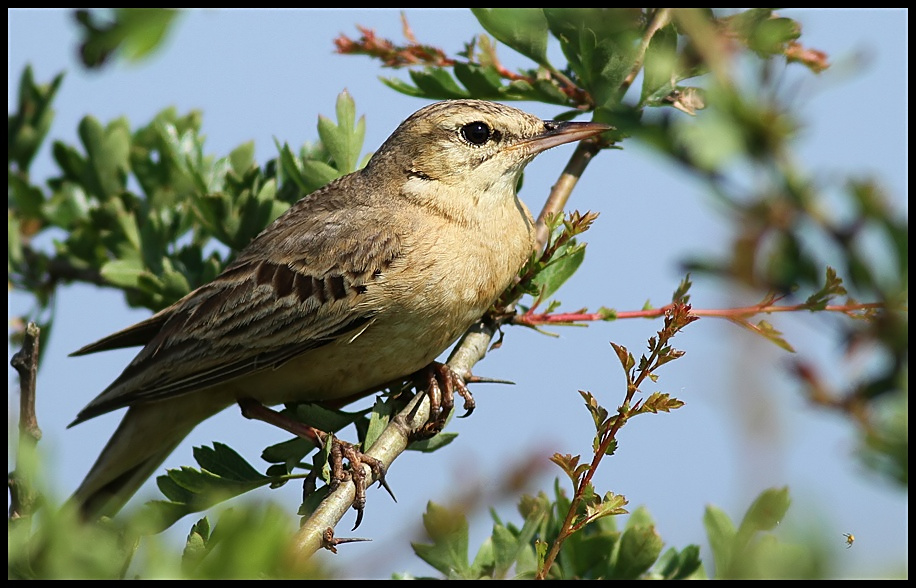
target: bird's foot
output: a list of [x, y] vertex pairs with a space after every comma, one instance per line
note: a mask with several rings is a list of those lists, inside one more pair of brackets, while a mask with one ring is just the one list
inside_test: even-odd
[[[328, 491], [333, 492], [339, 487], [341, 482], [352, 480], [355, 487], [355, 496], [352, 505], [357, 512], [357, 518], [353, 529], [357, 528], [361, 523], [366, 502], [366, 489], [374, 479], [396, 500], [392, 491], [385, 480], [386, 468], [383, 462], [360, 451], [358, 446], [341, 440], [332, 434], [328, 461], [331, 472]], [[283, 414], [267, 407], [253, 399], [246, 398], [237, 400], [243, 415], [247, 418], [266, 422], [311, 442], [320, 449], [324, 447], [330, 434], [290, 418]], [[364, 466], [368, 466], [372, 475], [368, 475]], [[349, 468], [345, 468], [343, 462], [346, 458]]]
[[465, 383], [465, 378], [446, 364], [434, 362], [416, 374], [421, 382], [417, 386], [422, 389], [423, 384], [430, 401], [430, 412], [426, 423], [410, 433], [410, 441], [427, 439], [441, 432], [454, 406], [454, 398], [456, 391], [464, 400], [464, 407], [465, 413], [462, 418], [470, 415], [476, 406], [475, 402]]
[[[367, 475], [364, 465], [368, 466], [374, 479], [379, 482], [379, 487], [384, 487], [395, 502], [395, 497], [385, 478], [387, 470], [385, 464], [379, 460], [359, 450], [359, 446], [341, 440], [332, 436], [329, 460], [331, 471], [331, 477], [328, 490], [333, 493], [339, 486], [341, 482], [352, 480], [355, 488], [355, 495], [352, 506], [357, 512], [357, 518], [353, 528], [356, 529], [361, 523], [366, 502], [366, 488], [372, 483], [373, 478]], [[344, 458], [349, 462], [349, 468], [345, 469], [343, 463]]]

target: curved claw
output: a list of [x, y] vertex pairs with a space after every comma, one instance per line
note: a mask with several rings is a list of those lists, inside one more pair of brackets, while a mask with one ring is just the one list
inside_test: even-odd
[[[366, 502], [366, 473], [362, 464], [368, 465], [379, 483], [396, 502], [394, 494], [385, 479], [386, 467], [382, 462], [360, 451], [358, 447], [332, 436], [331, 445], [328, 460], [331, 471], [329, 489], [333, 492], [344, 481], [351, 479], [355, 487], [355, 495], [352, 505], [358, 514], [353, 530], [357, 528], [361, 523]], [[272, 424], [311, 442], [320, 448], [325, 445], [328, 433], [319, 430], [294, 420], [252, 399], [243, 398], [238, 400], [243, 416]], [[318, 469], [313, 469], [306, 477], [303, 484], [303, 496], [310, 494], [315, 488]], [[349, 471], [345, 470], [343, 463], [344, 458], [348, 461], [350, 466]]]
[[364, 512], [364, 508], [357, 508], [354, 504], [354, 508], [356, 508], [357, 512], [357, 516], [356, 521], [352, 529], [350, 530], [352, 531], [359, 527], [361, 523], [363, 516]]
[[411, 433], [412, 440], [427, 439], [439, 433], [443, 428], [449, 415], [454, 407], [454, 398], [456, 391], [464, 400], [465, 414], [458, 418], [465, 418], [472, 413], [476, 404], [466, 385], [463, 377], [446, 364], [434, 362], [417, 374], [422, 374], [426, 389], [430, 404], [430, 414], [426, 423]]

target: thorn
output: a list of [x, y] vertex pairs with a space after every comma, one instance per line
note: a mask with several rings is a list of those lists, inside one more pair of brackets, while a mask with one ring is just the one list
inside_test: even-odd
[[466, 383], [492, 383], [501, 384], [516, 385], [516, 383], [512, 381], [501, 379], [484, 377], [472, 375], [467, 378]]
[[388, 484], [385, 477], [386, 473], [386, 470], [383, 464], [379, 463], [379, 472], [377, 476], [377, 480], [380, 486], [384, 488], [389, 494], [396, 504], [397, 500], [392, 490]]
[[327, 527], [323, 534], [322, 543], [322, 547], [336, 554], [337, 552], [336, 546], [347, 543], [367, 541], [372, 541], [368, 538], [334, 538], [334, 531], [332, 527]]

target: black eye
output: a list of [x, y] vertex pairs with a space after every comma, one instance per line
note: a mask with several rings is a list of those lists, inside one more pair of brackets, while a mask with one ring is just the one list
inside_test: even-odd
[[460, 130], [462, 137], [470, 143], [474, 145], [484, 145], [491, 136], [491, 128], [485, 123], [478, 121], [464, 125]]

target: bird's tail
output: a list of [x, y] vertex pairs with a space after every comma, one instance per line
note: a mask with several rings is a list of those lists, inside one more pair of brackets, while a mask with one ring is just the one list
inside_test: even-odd
[[103, 516], [112, 516], [118, 512], [197, 424], [218, 411], [194, 402], [193, 394], [153, 403], [130, 407], [115, 432], [70, 500], [78, 507], [83, 517], [88, 520]]

